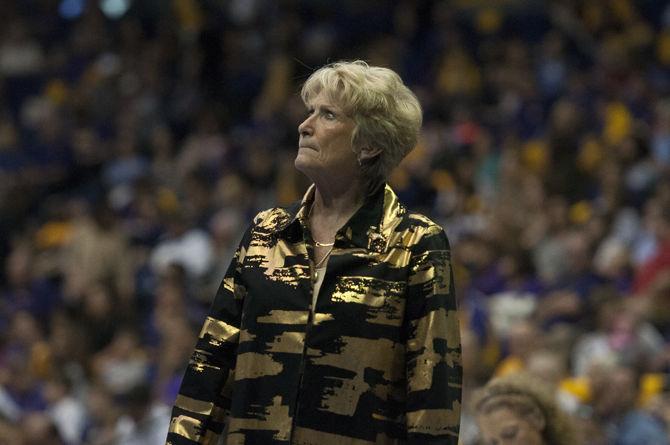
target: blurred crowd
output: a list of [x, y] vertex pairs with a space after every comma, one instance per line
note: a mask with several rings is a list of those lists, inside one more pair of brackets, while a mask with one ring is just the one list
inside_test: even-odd
[[169, 411], [204, 316], [244, 229], [256, 211], [298, 199], [309, 184], [293, 167], [299, 123], [306, 112], [297, 92], [313, 69], [337, 59], [360, 59], [395, 69], [419, 96], [425, 111], [421, 143], [392, 175], [392, 185], [408, 208], [423, 212], [445, 227], [451, 242], [461, 318], [465, 378], [461, 444], [484, 444], [479, 431], [490, 431], [492, 404], [473, 401], [473, 395], [491, 379], [522, 375], [538, 379], [575, 434], [575, 443], [631, 445], [670, 443], [670, 8], [665, 1], [435, 0], [230, 0], [118, 1], [26, 0], [0, 3], [0, 123], [0, 359], [0, 444], [162, 444], [168, 427]]

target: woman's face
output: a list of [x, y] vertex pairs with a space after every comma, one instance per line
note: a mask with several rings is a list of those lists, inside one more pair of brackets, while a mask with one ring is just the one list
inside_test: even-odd
[[296, 168], [311, 178], [335, 175], [340, 179], [347, 180], [355, 175], [359, 168], [356, 155], [353, 151], [351, 141], [355, 123], [351, 118], [345, 115], [341, 107], [329, 100], [325, 93], [321, 92], [306, 104], [308, 111], [306, 119], [299, 125], [299, 148], [295, 163]]
[[488, 413], [478, 415], [477, 420], [481, 435], [483, 445], [545, 445], [540, 431], [527, 420], [518, 415], [510, 409], [505, 407], [501, 407]]

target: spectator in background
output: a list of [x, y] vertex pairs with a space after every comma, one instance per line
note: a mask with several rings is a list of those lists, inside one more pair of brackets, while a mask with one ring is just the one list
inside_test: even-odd
[[210, 235], [201, 228], [191, 226], [186, 216], [179, 212], [165, 215], [167, 229], [165, 238], [159, 241], [151, 253], [150, 263], [155, 274], [159, 275], [166, 272], [167, 268], [174, 264], [181, 266], [194, 279], [202, 278], [208, 272], [213, 260], [213, 248]]
[[83, 443], [91, 445], [106, 445], [112, 443], [116, 435], [116, 426], [123, 413], [123, 409], [119, 403], [115, 400], [113, 395], [104, 386], [97, 382], [93, 382], [87, 392], [85, 401], [87, 409], [87, 423], [84, 435]]
[[474, 411], [480, 431], [482, 444], [519, 445], [574, 445], [579, 443], [571, 422], [560, 410], [553, 399], [552, 393], [537, 380], [527, 375], [518, 374], [491, 380], [475, 397]]
[[108, 346], [94, 355], [91, 359], [91, 369], [94, 380], [100, 383], [114, 395], [122, 395], [147, 380], [149, 369], [149, 363], [146, 351], [141, 344], [139, 335], [135, 327], [131, 325], [118, 329]]
[[112, 445], [142, 445], [159, 443], [166, 437], [170, 417], [169, 408], [165, 405], [153, 403], [152, 390], [148, 384], [142, 384], [132, 388], [123, 396], [125, 410], [127, 414], [119, 418], [116, 427], [116, 433]]
[[36, 412], [31, 412], [22, 419], [20, 426], [22, 438], [16, 445], [30, 445], [34, 444], [55, 445], [66, 445], [52, 419], [47, 414]]
[[663, 418], [654, 417], [651, 413], [636, 407], [640, 380], [640, 376], [634, 368], [618, 365], [607, 364], [593, 368], [590, 373], [592, 396], [591, 404], [593, 411], [594, 432], [600, 429], [602, 440], [596, 443], [619, 445], [666, 445], [670, 443], [668, 431]]
[[625, 365], [642, 369], [650, 370], [653, 359], [661, 353], [664, 347], [663, 339], [654, 326], [644, 320], [642, 310], [639, 303], [633, 300], [623, 301], [615, 294], [608, 294], [597, 304], [597, 311], [598, 328], [592, 332], [585, 333], [574, 346], [571, 362], [573, 366], [573, 375], [582, 376], [588, 373], [590, 367], [599, 364], [609, 364], [620, 363]]
[[84, 435], [84, 430], [87, 419], [85, 406], [73, 392], [73, 384], [65, 375], [57, 370], [47, 381], [45, 385], [45, 398], [49, 406], [48, 413], [60, 435], [63, 441], [67, 445], [77, 445], [81, 443]]
[[64, 256], [64, 298], [72, 305], [76, 305], [81, 302], [86, 292], [98, 283], [102, 283], [115, 295], [118, 302], [127, 307], [131, 304], [133, 288], [132, 275], [132, 264], [129, 260], [128, 239], [118, 226], [118, 222], [111, 208], [105, 202], [97, 202], [76, 219], [72, 226], [72, 232]]
[[643, 293], [653, 286], [657, 285], [662, 281], [667, 282], [670, 278], [670, 201], [662, 201], [657, 199], [649, 204], [656, 206], [656, 210], [649, 210], [652, 212], [650, 224], [652, 225], [652, 231], [656, 240], [656, 247], [653, 253], [648, 260], [641, 264], [636, 273], [633, 289], [638, 294]]

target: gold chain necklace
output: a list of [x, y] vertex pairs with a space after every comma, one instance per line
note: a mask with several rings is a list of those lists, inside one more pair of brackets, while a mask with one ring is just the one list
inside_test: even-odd
[[[333, 247], [335, 243], [334, 242], [330, 243], [322, 243], [318, 241], [315, 239], [313, 239], [315, 246], [320, 247], [331, 247], [331, 248], [326, 256], [327, 257], [332, 251], [332, 247]], [[311, 220], [311, 216], [313, 208], [314, 208], [315, 202], [313, 202], [308, 213], [307, 218], [309, 220]]]
[[[334, 242], [330, 243], [322, 243], [313, 238], [315, 246], [320, 247], [330, 247], [326, 253], [321, 260], [315, 263], [314, 268], [317, 269], [330, 257], [334, 248]], [[311, 206], [307, 216], [308, 219], [311, 219], [311, 214], [314, 206], [313, 202]], [[318, 271], [315, 272], [315, 277], [318, 278]]]
[[319, 268], [329, 257], [331, 254], [333, 250], [333, 249], [332, 245], [330, 248], [321, 260], [315, 264], [314, 268]]

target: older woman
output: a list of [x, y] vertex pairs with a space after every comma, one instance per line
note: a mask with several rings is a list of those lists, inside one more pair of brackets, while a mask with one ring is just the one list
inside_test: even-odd
[[534, 378], [524, 374], [514, 374], [492, 380], [475, 395], [474, 407], [476, 420], [480, 430], [482, 445], [575, 445], [579, 443], [576, 433], [567, 417], [558, 407], [550, 391]]
[[172, 444], [214, 443], [222, 433], [226, 444], [456, 444], [458, 440], [461, 388], [460, 342], [448, 243], [442, 228], [424, 216], [408, 212], [385, 181], [389, 173], [416, 144], [423, 117], [417, 99], [395, 72], [359, 61], [333, 63], [314, 72], [301, 89], [308, 113], [299, 130], [299, 149], [294, 165], [314, 182], [301, 201], [289, 208], [275, 208], [260, 213], [246, 232], [207, 317], [175, 403], [168, 441]]

